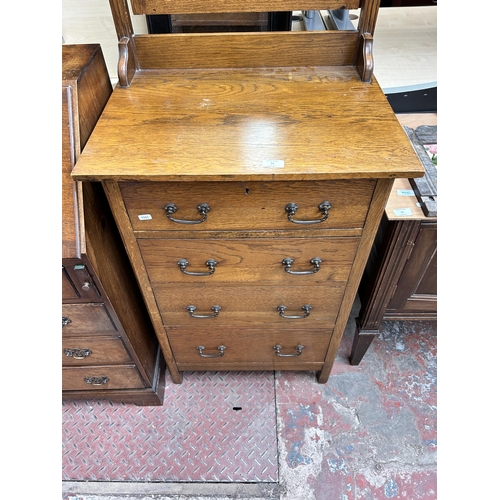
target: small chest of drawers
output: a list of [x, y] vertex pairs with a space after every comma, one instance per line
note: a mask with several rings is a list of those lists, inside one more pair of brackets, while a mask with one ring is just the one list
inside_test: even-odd
[[63, 223], [62, 246], [62, 399], [105, 399], [142, 405], [161, 405], [163, 400], [165, 364], [135, 277], [106, 198], [100, 183], [76, 182], [71, 178], [71, 172], [81, 150], [85, 145], [112, 91], [100, 45], [64, 45], [62, 51], [63, 58], [62, 77], [62, 148], [63, 152], [62, 177]]
[[[245, 67], [246, 61], [236, 50], [226, 67], [203, 67], [206, 61], [194, 51], [188, 55], [192, 68], [152, 69], [136, 72], [131, 86], [115, 89], [73, 173], [74, 179], [101, 181], [126, 247], [173, 381], [180, 384], [183, 370], [315, 370], [321, 384], [328, 380], [375, 234], [395, 177], [422, 175], [423, 170], [378, 84], [361, 82], [355, 68], [345, 66]], [[250, 42], [270, 40], [281, 46], [284, 33], [275, 38], [244, 36]], [[204, 35], [203, 42], [208, 43], [213, 37]]]
[[[149, 280], [164, 330], [179, 370], [284, 369], [321, 370], [357, 252], [376, 183], [373, 179], [323, 182], [254, 182], [162, 183], [126, 182], [120, 184], [120, 191]], [[287, 207], [293, 204], [298, 207], [293, 215]], [[200, 213], [199, 206], [205, 207], [206, 213]]]

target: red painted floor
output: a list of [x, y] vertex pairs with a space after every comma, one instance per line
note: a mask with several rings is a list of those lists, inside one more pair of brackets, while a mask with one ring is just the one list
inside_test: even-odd
[[251, 498], [293, 500], [435, 500], [437, 495], [436, 322], [386, 322], [359, 367], [348, 364], [354, 322], [349, 323], [328, 384], [318, 384], [312, 372], [294, 372], [186, 373], [183, 385], [169, 384], [168, 374], [164, 407], [139, 408], [135, 406], [102, 402], [65, 402], [63, 408], [63, 499], [93, 500], [105, 494], [106, 499], [154, 498], [160, 500], [184, 498]]

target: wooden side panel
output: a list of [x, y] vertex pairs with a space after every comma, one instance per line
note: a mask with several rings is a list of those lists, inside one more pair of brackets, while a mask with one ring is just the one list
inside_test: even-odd
[[227, 12], [259, 12], [329, 9], [338, 9], [344, 7], [348, 9], [355, 9], [359, 8], [360, 0], [332, 0], [328, 1], [308, 0], [254, 0], [251, 2], [242, 2], [235, 0], [230, 0], [222, 2], [213, 2], [201, 0], [131, 0], [132, 9], [135, 14], [181, 14]]
[[145, 371], [146, 377], [151, 383], [155, 368], [155, 359], [157, 347], [156, 337], [131, 266], [129, 261], [102, 187], [100, 183], [83, 183], [84, 203], [87, 239], [87, 255], [115, 311], [140, 362]]
[[74, 93], [71, 86], [63, 86], [62, 89], [62, 258], [72, 258], [79, 257], [81, 249], [80, 249], [78, 233], [78, 220], [77, 201], [76, 184], [71, 177], [71, 172], [76, 159], [77, 151], [75, 141], [78, 141], [78, 133], [75, 126], [74, 109]]
[[342, 337], [347, 323], [363, 272], [385, 208], [394, 181], [391, 179], [380, 179], [377, 184], [368, 216], [365, 227], [347, 286], [346, 291], [337, 319], [335, 327], [323, 368], [318, 375], [318, 383], [326, 383], [329, 377], [337, 352]]
[[140, 287], [150, 317], [164, 357], [171, 376], [174, 383], [182, 383], [182, 376], [177, 369], [168, 340], [165, 338], [163, 324], [149, 282], [143, 260], [131, 227], [119, 189], [116, 183], [109, 181], [103, 184], [105, 192], [125, 246], [126, 251]]
[[80, 133], [80, 147], [83, 149], [95, 126], [112, 92], [112, 88], [101, 47], [94, 54], [92, 64], [89, 65], [87, 70], [82, 73], [78, 86], [78, 110]]
[[246, 68], [312, 66], [341, 66], [353, 64], [353, 55], [356, 48], [357, 32], [329, 31], [320, 32], [265, 32], [243, 33], [215, 33], [138, 35], [134, 37], [141, 69], [169, 69], [182, 68], [189, 69], [212, 68]]

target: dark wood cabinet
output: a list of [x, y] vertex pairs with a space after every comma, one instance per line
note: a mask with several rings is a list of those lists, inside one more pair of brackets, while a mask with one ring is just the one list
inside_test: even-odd
[[[361, 304], [350, 360], [353, 365], [359, 364], [374, 338], [378, 336], [380, 323], [385, 320], [437, 320], [437, 217], [426, 217], [419, 206], [416, 196], [406, 194], [413, 190], [407, 179], [397, 179], [395, 183], [375, 240], [358, 292]], [[412, 215], [395, 215], [407, 213], [409, 208]]]
[[101, 48], [95, 45], [63, 45], [62, 50], [62, 215], [63, 222], [62, 241], [62, 399], [105, 399], [142, 405], [162, 405], [163, 399], [165, 364], [136, 280], [104, 193], [100, 183], [76, 182], [71, 179], [71, 172], [97, 121], [112, 91]]

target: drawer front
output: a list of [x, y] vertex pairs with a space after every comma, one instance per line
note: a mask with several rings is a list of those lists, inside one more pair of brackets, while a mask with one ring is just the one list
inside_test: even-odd
[[[344, 292], [344, 287], [335, 287], [316, 284], [312, 286], [263, 286], [213, 285], [200, 284], [173, 287], [169, 285], [156, 285], [153, 289], [165, 327], [179, 326], [207, 328], [207, 322], [211, 328], [224, 325], [246, 327], [250, 325], [267, 325], [279, 328], [295, 329], [316, 328], [333, 328]], [[286, 306], [283, 315], [292, 317], [281, 317], [277, 306]], [[308, 305], [312, 306], [308, 316], [305, 309]], [[194, 306], [196, 309], [190, 313], [188, 306]], [[217, 316], [215, 310], [216, 305], [221, 308]]]
[[71, 338], [62, 338], [62, 362], [63, 366], [75, 366], [105, 364], [123, 364], [130, 363], [132, 360], [121, 339], [117, 337], [113, 338], [91, 337], [75, 337]]
[[139, 239], [138, 243], [152, 283], [202, 283], [235, 282], [248, 283], [278, 282], [288, 285], [306, 284], [310, 282], [336, 282], [345, 283], [348, 279], [351, 267], [359, 242], [359, 238], [317, 238], [313, 239], [285, 238], [278, 239], [264, 238], [260, 239], [203, 240], [199, 239]]
[[[258, 329], [229, 329], [221, 330], [217, 329], [194, 331], [182, 328], [168, 329], [168, 336], [176, 362], [181, 370], [195, 370], [230, 369], [232, 365], [236, 367], [246, 364], [255, 363], [262, 367], [269, 369], [290, 369], [301, 364], [311, 363], [322, 364], [325, 357], [331, 335], [331, 329], [310, 329], [299, 331], [295, 331], [272, 329], [266, 330]], [[281, 346], [278, 350], [275, 346]]]
[[[263, 229], [295, 230], [313, 227], [319, 229], [342, 229], [363, 227], [376, 182], [370, 179], [353, 180], [285, 182], [201, 182], [194, 183], [172, 182], [159, 182], [155, 183], [139, 182], [120, 183], [121, 191], [134, 231], [166, 230], [195, 231], [202, 230], [240, 230]], [[319, 207], [325, 200], [332, 204], [325, 221], [306, 224], [302, 222], [321, 221], [325, 216]], [[290, 203], [297, 206], [294, 214], [287, 213], [286, 208]], [[198, 210], [199, 204], [206, 204], [210, 208], [205, 217], [203, 210]], [[164, 207], [175, 205], [176, 211], [168, 215]], [[299, 222], [291, 222], [288, 217]]]
[[72, 301], [80, 299], [81, 297], [72, 281], [64, 267], [62, 267], [62, 299], [65, 300], [72, 300]]
[[127, 366], [105, 366], [67, 367], [63, 367], [62, 372], [62, 390], [86, 390], [90, 391], [97, 390], [122, 389], [137, 389], [145, 387], [145, 386], [135, 366], [131, 365]]
[[63, 324], [62, 331], [64, 336], [87, 334], [116, 334], [118, 331], [110, 316], [104, 304], [97, 304], [92, 303], [88, 304], [62, 304], [62, 320]]
[[66, 265], [62, 267], [62, 297], [63, 301], [70, 300], [75, 300], [90, 302], [95, 302], [102, 301], [101, 294], [96, 279], [87, 267], [83, 263], [79, 262], [72, 265]]

